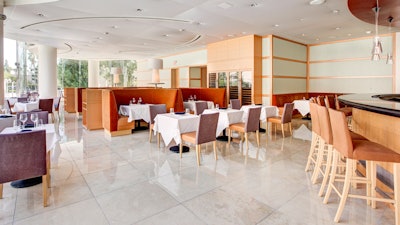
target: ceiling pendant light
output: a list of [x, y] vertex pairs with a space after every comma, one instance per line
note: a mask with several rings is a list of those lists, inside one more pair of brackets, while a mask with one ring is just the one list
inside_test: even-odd
[[[393, 57], [391, 52], [390, 50], [387, 54], [386, 64], [393, 64]], [[393, 18], [391, 15], [388, 19], [389, 25], [389, 33], [391, 33], [391, 27], [393, 19]]]
[[379, 13], [380, 7], [379, 9], [379, 4], [378, 0], [376, 2], [376, 8], [375, 6], [372, 10], [374, 11], [375, 15], [375, 35], [373, 43], [372, 56], [371, 60], [376, 61], [380, 60], [380, 59], [382, 52], [382, 46], [378, 33], [378, 23]]

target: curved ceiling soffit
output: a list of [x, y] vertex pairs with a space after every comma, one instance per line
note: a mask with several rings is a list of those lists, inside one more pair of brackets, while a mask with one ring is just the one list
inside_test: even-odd
[[172, 22], [189, 23], [193, 23], [193, 21], [187, 20], [175, 19], [171, 18], [153, 17], [132, 16], [117, 16], [105, 17], [101, 16], [103, 17], [84, 17], [66, 18], [58, 19], [43, 21], [30, 24], [20, 27], [20, 29], [23, 29], [34, 26], [48, 23], [52, 23], [64, 21], [84, 20], [97, 19], [133, 19], [146, 20], [150, 20], [166, 22]]
[[68, 54], [66, 53], [72, 52], [73, 49], [72, 46], [67, 43], [64, 43], [64, 44], [67, 48], [67, 49], [61, 52], [58, 51], [58, 54]]
[[53, 2], [60, 1], [58, 0], [4, 0], [4, 7], [13, 6], [22, 5], [33, 4], [37, 4]]
[[[393, 27], [400, 27], [400, 1], [388, 0], [379, 0], [379, 13], [378, 24], [384, 26], [389, 26], [389, 17], [393, 18], [391, 25]], [[348, 7], [351, 13], [357, 18], [363, 21], [371, 24], [375, 24], [375, 14], [373, 8], [377, 6], [376, 0], [348, 0]]]

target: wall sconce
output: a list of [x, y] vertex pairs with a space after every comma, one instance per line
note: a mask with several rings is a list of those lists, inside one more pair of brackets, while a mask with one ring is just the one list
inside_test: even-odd
[[160, 80], [159, 69], [163, 69], [163, 60], [161, 59], [149, 59], [148, 64], [148, 66], [151, 70], [152, 68], [152, 83], [160, 83]]

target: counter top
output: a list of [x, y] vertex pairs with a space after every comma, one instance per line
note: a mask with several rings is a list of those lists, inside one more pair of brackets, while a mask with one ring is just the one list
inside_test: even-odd
[[348, 95], [342, 95], [338, 97], [340, 102], [352, 107], [373, 112], [391, 116], [400, 117], [400, 94], [350, 94]]

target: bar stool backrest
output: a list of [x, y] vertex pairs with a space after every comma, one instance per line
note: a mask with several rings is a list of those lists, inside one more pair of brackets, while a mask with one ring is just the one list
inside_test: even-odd
[[331, 145], [333, 144], [333, 140], [331, 124], [329, 115], [328, 108], [323, 106], [318, 106], [317, 104], [318, 115], [321, 132], [321, 136], [327, 144]]
[[353, 147], [349, 129], [348, 130], [347, 120], [345, 115], [343, 112], [332, 109], [328, 109], [329, 111], [329, 115], [331, 123], [333, 140], [333, 144], [334, 148], [346, 157], [351, 158], [353, 158]]

